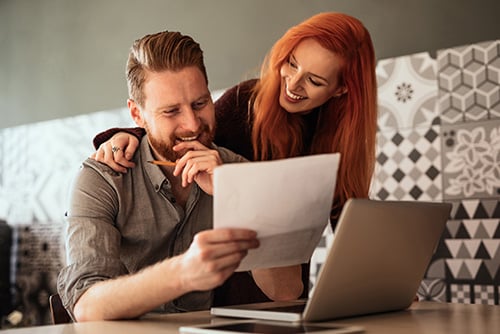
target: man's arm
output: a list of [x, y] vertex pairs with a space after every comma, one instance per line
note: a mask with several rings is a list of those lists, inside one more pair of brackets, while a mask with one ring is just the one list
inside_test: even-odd
[[103, 281], [92, 286], [83, 294], [77, 302], [74, 309], [74, 315], [77, 321], [104, 320], [132, 318], [139, 316], [155, 308], [188, 292], [210, 290], [220, 285], [232, 274], [249, 250], [258, 247], [258, 242], [254, 231], [243, 229], [225, 229], [216, 231], [209, 230], [198, 233], [189, 248], [184, 254], [164, 260], [137, 273], [119, 277], [115, 279]]

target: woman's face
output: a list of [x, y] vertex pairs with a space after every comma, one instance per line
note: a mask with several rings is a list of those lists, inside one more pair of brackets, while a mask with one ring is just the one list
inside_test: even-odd
[[280, 70], [281, 80], [281, 84], [279, 102], [282, 108], [291, 113], [304, 114], [323, 104], [333, 96], [337, 96], [342, 94], [346, 91], [344, 87], [339, 86], [339, 74], [344, 61], [336, 54], [321, 46], [316, 40], [310, 38], [301, 41], [289, 56], [288, 61], [283, 64]]

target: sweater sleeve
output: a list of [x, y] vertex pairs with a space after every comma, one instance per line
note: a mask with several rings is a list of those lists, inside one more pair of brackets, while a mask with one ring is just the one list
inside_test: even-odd
[[104, 131], [96, 135], [93, 140], [93, 144], [95, 149], [98, 149], [100, 145], [107, 141], [117, 133], [121, 132], [125, 132], [132, 135], [136, 137], [140, 140], [145, 135], [145, 131], [143, 128], [139, 127], [134, 127], [136, 128], [111, 128]]
[[241, 83], [227, 90], [215, 103], [215, 111], [217, 128], [214, 141], [218, 145], [229, 149], [243, 156], [249, 160], [253, 160], [253, 152], [251, 140], [252, 117], [249, 114], [249, 102], [252, 92], [257, 80], [253, 79]]

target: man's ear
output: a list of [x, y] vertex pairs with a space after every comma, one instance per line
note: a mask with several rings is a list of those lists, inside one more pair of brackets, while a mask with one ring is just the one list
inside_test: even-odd
[[141, 111], [139, 107], [135, 101], [131, 99], [127, 99], [127, 105], [129, 109], [132, 118], [135, 122], [138, 127], [143, 127], [144, 123], [144, 120]]

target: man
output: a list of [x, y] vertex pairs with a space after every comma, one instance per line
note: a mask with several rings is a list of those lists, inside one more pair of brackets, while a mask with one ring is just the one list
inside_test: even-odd
[[[228, 229], [212, 230], [212, 175], [214, 168], [222, 163], [241, 162], [243, 158], [212, 143], [215, 126], [214, 106], [210, 96], [202, 51], [197, 43], [189, 37], [175, 32], [163, 32], [143, 37], [133, 44], [127, 64], [128, 106], [132, 117], [138, 126], [145, 128], [147, 134], [142, 140], [134, 159], [136, 167], [126, 174], [117, 174], [108, 167], [91, 159], [86, 160], [73, 186], [67, 218], [68, 225], [67, 244], [68, 266], [63, 269], [58, 278], [58, 291], [66, 308], [75, 321], [120, 319], [137, 317], [152, 310], [175, 312], [208, 309], [213, 301], [213, 289], [220, 285], [233, 273], [249, 249], [259, 247], [255, 231], [243, 229]], [[299, 266], [253, 270], [251, 274], [259, 288], [271, 299], [293, 299], [299, 297], [303, 289]], [[154, 160], [175, 162], [174, 166], [150, 164]]]

